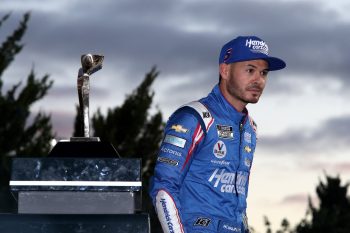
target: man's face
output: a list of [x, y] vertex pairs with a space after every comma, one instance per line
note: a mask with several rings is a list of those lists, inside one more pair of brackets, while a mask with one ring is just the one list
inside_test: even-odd
[[237, 102], [244, 105], [244, 106], [249, 103], [257, 103], [264, 89], [267, 80], [268, 68], [268, 63], [264, 60], [253, 60], [247, 61], [233, 63], [226, 65], [227, 64], [222, 64], [227, 70], [222, 77], [224, 80], [223, 84], [223, 88], [227, 90], [224, 91], [230, 96], [226, 96], [230, 102]]

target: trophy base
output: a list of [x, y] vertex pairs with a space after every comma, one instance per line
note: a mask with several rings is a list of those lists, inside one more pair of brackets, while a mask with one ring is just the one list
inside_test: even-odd
[[73, 137], [69, 140], [60, 140], [52, 149], [48, 156], [51, 157], [70, 157], [101, 158], [116, 158], [120, 157], [119, 153], [116, 150], [111, 143], [106, 142], [102, 141], [97, 137]]
[[100, 142], [100, 138], [98, 137], [71, 137], [70, 140], [72, 142]]
[[149, 215], [145, 213], [131, 214], [107, 214], [103, 215], [93, 214], [14, 214], [0, 213], [0, 232], [7, 233], [5, 232], [18, 233], [24, 232], [29, 233], [52, 233], [75, 232], [85, 232], [106, 233], [117, 232], [140, 233], [150, 233], [150, 219]]

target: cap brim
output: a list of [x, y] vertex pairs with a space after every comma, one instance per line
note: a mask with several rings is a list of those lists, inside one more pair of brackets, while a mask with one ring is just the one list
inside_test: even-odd
[[228, 61], [222, 62], [228, 64], [236, 62], [248, 61], [253, 60], [257, 60], [261, 59], [267, 61], [269, 66], [268, 68], [270, 72], [271, 71], [280, 70], [286, 67], [286, 63], [282, 60], [278, 58], [274, 57], [267, 56], [265, 55], [257, 54], [256, 56], [242, 57], [239, 59], [228, 59]]
[[274, 57], [268, 57], [264, 58], [261, 58], [267, 61], [269, 65], [269, 70], [272, 71], [276, 70], [280, 70], [286, 67], [286, 63], [282, 60], [278, 58]]

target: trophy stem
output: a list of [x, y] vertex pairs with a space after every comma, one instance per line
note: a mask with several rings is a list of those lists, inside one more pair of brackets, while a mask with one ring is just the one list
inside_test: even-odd
[[89, 97], [90, 87], [89, 80], [89, 76], [85, 74], [84, 74], [78, 78], [77, 82], [79, 99], [81, 117], [83, 124], [84, 137], [90, 137], [90, 133], [89, 114]]

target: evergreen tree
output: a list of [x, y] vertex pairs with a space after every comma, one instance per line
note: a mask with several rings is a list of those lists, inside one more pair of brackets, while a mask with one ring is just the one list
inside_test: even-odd
[[290, 229], [290, 225], [289, 221], [285, 218], [284, 218], [281, 223], [281, 229], [276, 231], [276, 233], [288, 233], [293, 231]]
[[266, 233], [272, 233], [271, 224], [271, 223], [266, 215], [265, 217], [264, 215], [264, 224], [266, 227]]
[[[349, 184], [341, 185], [341, 179], [338, 177], [331, 177], [326, 175], [326, 180], [325, 184], [322, 180], [316, 188], [316, 193], [318, 198], [319, 206], [317, 209], [313, 204], [309, 196], [308, 206], [305, 218], [292, 229], [287, 219], [282, 220], [280, 229], [275, 232], [278, 233], [350, 233], [350, 201], [347, 195], [347, 191]], [[264, 220], [267, 233], [272, 233], [271, 225], [267, 217], [264, 217]]]
[[[16, 156], [42, 156], [47, 154], [50, 149], [50, 141], [53, 137], [51, 121], [49, 116], [41, 112], [37, 113], [35, 116], [31, 115], [30, 108], [32, 104], [44, 97], [53, 83], [49, 79], [48, 74], [40, 79], [35, 79], [35, 74], [33, 68], [27, 77], [26, 84], [20, 89], [22, 85], [21, 81], [5, 92], [3, 90], [3, 81], [2, 74], [14, 59], [17, 54], [22, 50], [23, 46], [21, 40], [26, 31], [28, 21], [30, 17], [30, 13], [25, 13], [22, 20], [17, 28], [1, 45], [0, 50], [0, 135], [1, 179], [1, 185], [6, 186], [8, 185], [10, 170], [9, 166], [11, 157]], [[10, 14], [6, 14], [0, 21], [0, 27], [9, 18]]]
[[296, 233], [324, 233], [322, 232], [346, 233], [350, 232], [350, 203], [349, 198], [347, 195], [347, 189], [350, 184], [341, 185], [341, 181], [339, 177], [332, 177], [326, 176], [326, 183], [320, 182], [316, 189], [317, 196], [319, 200], [319, 206], [318, 208], [314, 206], [310, 198], [309, 199], [309, 205], [306, 218], [301, 221], [296, 228]]

